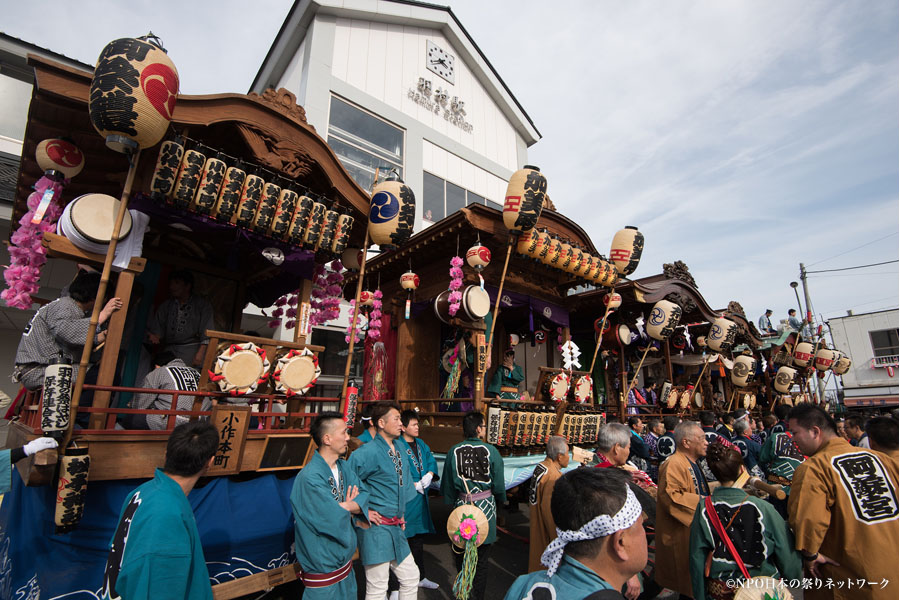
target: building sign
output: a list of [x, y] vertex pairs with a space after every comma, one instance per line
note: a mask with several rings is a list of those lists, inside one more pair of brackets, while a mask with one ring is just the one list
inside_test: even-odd
[[219, 436], [218, 447], [214, 456], [213, 463], [208, 472], [209, 475], [220, 475], [235, 474], [239, 472], [248, 430], [251, 406], [239, 406], [223, 404], [218, 404], [213, 408], [211, 422], [216, 428]]
[[417, 86], [408, 88], [407, 98], [436, 115], [443, 115], [444, 120], [468, 133], [473, 133], [473, 125], [465, 120], [466, 113], [465, 108], [465, 103], [456, 96], [451, 97], [448, 90], [440, 88], [433, 90], [431, 81], [420, 77]]

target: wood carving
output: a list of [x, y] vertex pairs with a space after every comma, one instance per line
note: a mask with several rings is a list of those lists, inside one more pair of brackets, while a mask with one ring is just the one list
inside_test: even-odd
[[256, 100], [301, 123], [307, 124], [305, 109], [296, 103], [296, 96], [285, 88], [279, 88], [277, 91], [273, 88], [268, 88], [260, 95], [252, 92], [248, 94], [249, 98]]
[[550, 199], [549, 195], [545, 195], [545, 198], [542, 204], [542, 210], [550, 210], [556, 212], [557, 210], [554, 203]]
[[[687, 265], [680, 260], [673, 263], [667, 263], [663, 265], [663, 272], [666, 278], [678, 280], [682, 281], [696, 289], [697, 287], [696, 281], [690, 273]], [[666, 296], [666, 299], [675, 303], [682, 307], [685, 314], [694, 312], [697, 308], [697, 305], [687, 294], [675, 292]]]
[[272, 135], [257, 128], [243, 123], [238, 123], [237, 126], [244, 140], [258, 161], [291, 178], [297, 179], [307, 177], [311, 174], [315, 162], [309, 154], [300, 147], [285, 139], [278, 139]]

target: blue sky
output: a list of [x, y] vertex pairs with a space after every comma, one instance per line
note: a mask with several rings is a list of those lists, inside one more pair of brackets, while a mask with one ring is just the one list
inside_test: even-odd
[[[530, 158], [548, 177], [550, 194], [561, 212], [577, 218], [602, 250], [622, 225], [638, 225], [646, 237], [645, 253], [635, 278], [659, 273], [663, 262], [686, 261], [710, 305], [720, 308], [737, 299], [754, 319], [768, 306], [778, 319], [797, 304], [788, 282], [796, 280], [800, 261], [812, 269], [832, 269], [898, 259], [898, 10], [896, 1], [811, 0], [798, 3], [773, 0], [567, 1], [549, 11], [547, 2], [464, 0], [450, 5], [536, 124], [544, 138], [529, 150]], [[75, 3], [20, 3], [5, 8], [2, 31], [91, 64], [107, 40], [152, 30], [162, 37], [178, 67], [184, 93], [246, 92], [291, 4], [289, 0], [257, 0], [249, 19], [245, 2], [85, 2]], [[809, 276], [814, 312], [831, 317], [898, 306], [898, 264]]]

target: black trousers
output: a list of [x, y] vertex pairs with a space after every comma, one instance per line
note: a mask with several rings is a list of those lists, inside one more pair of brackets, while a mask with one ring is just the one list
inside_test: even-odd
[[420, 580], [426, 578], [424, 567], [424, 535], [417, 535], [407, 539], [414, 561], [419, 568], [420, 576]]
[[[492, 545], [488, 544], [484, 544], [477, 548], [478, 560], [471, 592], [469, 596], [469, 600], [484, 600], [484, 596], [488, 570], [489, 569], [488, 562], [492, 549]], [[458, 573], [462, 568], [463, 558], [464, 554], [459, 552], [454, 547], [454, 560]]]

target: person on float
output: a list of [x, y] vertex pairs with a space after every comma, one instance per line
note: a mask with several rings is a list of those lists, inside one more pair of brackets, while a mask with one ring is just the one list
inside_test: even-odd
[[853, 587], [816, 585], [804, 590], [804, 600], [823, 598], [864, 600], [900, 597], [900, 580], [897, 575], [899, 538], [898, 527], [898, 463], [884, 455], [864, 448], [855, 448], [837, 435], [835, 422], [820, 406], [801, 404], [791, 410], [788, 420], [793, 439], [800, 451], [809, 456], [795, 471], [788, 503], [789, 522], [796, 536], [796, 548], [802, 554], [805, 572], [817, 580], [854, 583]]
[[214, 317], [213, 308], [209, 301], [194, 292], [194, 275], [189, 270], [175, 270], [169, 276], [169, 298], [161, 303], [148, 323], [148, 332], [147, 337], [151, 344], [162, 344], [161, 351], [171, 351], [187, 365], [198, 368], [202, 366], [209, 340], [205, 331], [214, 328]]
[[799, 332], [803, 327], [803, 322], [797, 317], [797, 313], [796, 309], [788, 309], [788, 323], [791, 328], [795, 331]]
[[[743, 572], [735, 560], [728, 546], [733, 546], [751, 577], [762, 576], [788, 580], [802, 579], [802, 566], [799, 554], [794, 550], [794, 537], [784, 520], [768, 502], [744, 491], [742, 487], [748, 476], [740, 451], [736, 446], [720, 440], [708, 446], [706, 456], [708, 464], [720, 483], [708, 499], [701, 502], [694, 516], [690, 531], [690, 570], [694, 597], [716, 600], [732, 600], [738, 588], [733, 582], [742, 580]], [[727, 542], [721, 535], [722, 530], [728, 538]]]
[[[26, 326], [20, 340], [16, 354], [12, 380], [21, 383], [29, 392], [42, 388], [46, 366], [58, 360], [60, 355], [70, 360], [74, 366], [73, 381], [77, 374], [80, 360], [89, 329], [91, 312], [94, 306], [101, 277], [99, 273], [80, 271], [68, 288], [68, 296], [63, 296], [41, 307]], [[99, 314], [97, 330], [94, 339], [94, 347], [106, 341], [107, 333], [105, 326], [113, 313], [119, 310], [123, 305], [120, 298], [114, 297], [109, 300]]]
[[599, 591], [607, 597], [624, 597], [618, 593], [647, 563], [648, 556], [646, 535], [643, 526], [643, 507], [629, 485], [627, 475], [612, 469], [587, 469], [579, 468], [566, 473], [556, 481], [551, 500], [551, 513], [556, 526], [556, 537], [542, 553], [542, 562], [548, 569], [519, 576], [505, 595], [505, 600], [531, 600], [539, 598], [581, 599]]
[[543, 569], [540, 559], [545, 548], [556, 536], [556, 526], [552, 516], [551, 501], [554, 484], [562, 474], [562, 470], [569, 466], [569, 447], [563, 436], [551, 436], [546, 446], [546, 458], [536, 465], [529, 484], [528, 500], [530, 507], [530, 534], [528, 571], [531, 572]]
[[869, 419], [866, 424], [866, 431], [870, 443], [871, 449], [886, 455], [896, 462], [898, 458], [898, 422], [893, 417], [882, 416]]
[[406, 504], [405, 515], [406, 522], [405, 533], [412, 554], [420, 573], [419, 587], [430, 589], [437, 589], [439, 585], [425, 577], [424, 558], [424, 541], [426, 536], [435, 533], [435, 528], [430, 514], [428, 490], [437, 472], [437, 463], [429, 446], [419, 438], [419, 418], [416, 410], [405, 410], [401, 413], [402, 435], [396, 442], [406, 460], [416, 493]]
[[167, 444], [164, 467], [156, 470], [154, 478], [138, 487], [125, 501], [111, 542], [100, 595], [105, 600], [155, 600], [159, 599], [212, 600], [213, 596], [207, 566], [193, 512], [187, 496], [212, 463], [218, 444], [218, 430], [207, 422], [196, 421], [180, 425], [171, 432]]
[[350, 436], [340, 412], [322, 412], [312, 422], [310, 434], [317, 447], [311, 459], [295, 478], [290, 497], [294, 520], [294, 550], [302, 571], [300, 578], [305, 587], [303, 598], [307, 600], [341, 600], [357, 597], [357, 585], [352, 566], [352, 559], [357, 547], [356, 523], [361, 527], [369, 527], [368, 494], [355, 473], [341, 457], [346, 453]]
[[751, 436], [752, 429], [750, 423], [750, 417], [748, 411], [738, 411], [733, 426], [735, 434], [733, 442], [734, 446], [739, 450], [750, 475], [757, 477], [764, 477], [764, 474], [758, 465], [761, 446]]
[[25, 458], [43, 450], [58, 448], [58, 443], [56, 439], [49, 437], [41, 437], [32, 440], [23, 446], [10, 449], [6, 449], [0, 450], [0, 497], [11, 489], [12, 465]]
[[709, 486], [697, 462], [700, 458], [705, 456], [708, 443], [703, 431], [698, 424], [686, 420], [675, 428], [676, 452], [660, 467], [660, 473], [656, 522], [656, 582], [660, 585], [673, 590], [686, 597], [693, 597], [689, 566], [690, 528], [696, 510], [702, 499], [710, 494]]
[[759, 317], [758, 324], [759, 332], [765, 336], [775, 334], [777, 333], [773, 327], [770, 318], [774, 312], [770, 309], [766, 309], [765, 313]]
[[397, 441], [402, 433], [401, 412], [398, 405], [387, 402], [379, 402], [373, 406], [371, 416], [377, 432], [373, 441], [363, 445], [352, 453], [348, 462], [369, 496], [367, 501], [371, 526], [357, 530], [360, 558], [365, 569], [366, 600], [384, 600], [388, 587], [389, 573], [393, 572], [399, 583], [399, 600], [412, 600], [416, 599], [420, 575], [403, 530], [405, 526], [405, 509], [408, 501], [417, 493], [406, 461], [402, 455], [403, 443]]
[[492, 378], [486, 390], [486, 396], [500, 399], [514, 401], [519, 400], [520, 396], [518, 386], [525, 378], [524, 372], [521, 366], [515, 363], [515, 350], [511, 348], [505, 351], [501, 365], [496, 369]]
[[[483, 543], [477, 548], [478, 560], [469, 600], [483, 600], [489, 566], [488, 562], [493, 544], [497, 538], [497, 506], [506, 502], [506, 492], [503, 460], [495, 447], [483, 440], [486, 431], [484, 417], [480, 412], [472, 411], [464, 416], [462, 425], [464, 440], [450, 448], [446, 455], [441, 480], [441, 492], [446, 503], [455, 507], [465, 504], [474, 504], [488, 517], [489, 531]], [[458, 571], [462, 568], [463, 554], [454, 553], [454, 558]]]
[[[185, 391], [197, 391], [201, 374], [195, 369], [188, 366], [171, 351], [163, 351], [155, 357], [155, 369], [146, 375], [140, 386], [146, 389], [161, 389]], [[164, 414], [145, 414], [135, 413], [127, 415], [125, 421], [127, 429], [156, 430], [165, 430], [168, 425], [168, 416]], [[172, 410], [172, 394], [137, 393], [130, 402], [128, 408], [139, 409]], [[192, 411], [196, 396], [180, 394], [175, 409], [182, 411]], [[202, 399], [200, 410], [205, 411], [211, 410], [212, 402], [206, 395]], [[190, 421], [190, 416], [176, 416], [175, 421], [176, 425]]]

